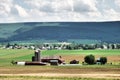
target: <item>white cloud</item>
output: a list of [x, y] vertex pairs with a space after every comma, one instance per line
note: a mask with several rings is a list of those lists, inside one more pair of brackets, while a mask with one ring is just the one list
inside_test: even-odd
[[12, 4], [12, 0], [0, 0], [0, 16], [3, 17], [7, 17], [9, 14], [11, 10]]
[[71, 2], [70, 4], [69, 0], [32, 0], [30, 1], [26, 1], [24, 2], [28, 5], [31, 5], [31, 8], [34, 9], [36, 8], [41, 11], [48, 12], [57, 12], [66, 11], [70, 11], [71, 9]]
[[119, 6], [120, 9], [120, 0], [115, 0], [115, 4], [118, 6]]
[[[32, 21], [36, 22], [35, 21], [39, 22], [44, 21], [105, 21], [116, 20], [120, 20], [120, 4], [120, 0], [86, 0], [0, 0], [0, 23], [3, 22], [18, 22], [23, 21], [27, 22]], [[114, 7], [115, 4], [118, 7]]]
[[95, 0], [74, 0], [74, 11], [81, 12], [87, 12], [96, 11], [97, 10], [95, 6]]
[[108, 16], [104, 15], [104, 18], [107, 20], [111, 19], [110, 20], [116, 21], [114, 20], [120, 20], [120, 13], [115, 11], [114, 9], [110, 9], [108, 10], [104, 10], [104, 14], [108, 14], [106, 15]]
[[25, 9], [18, 5], [15, 5], [15, 9], [16, 8], [18, 12], [20, 17], [28, 17], [29, 16]]

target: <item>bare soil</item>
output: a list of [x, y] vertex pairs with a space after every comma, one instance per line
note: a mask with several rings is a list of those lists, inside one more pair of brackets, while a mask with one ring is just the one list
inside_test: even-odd
[[[62, 55], [62, 58], [68, 62], [71, 62], [69, 61], [76, 59], [74, 60], [79, 60], [77, 61], [83, 62], [84, 60], [85, 55], [72, 55], [66, 56], [68, 55]], [[109, 60], [107, 62], [109, 63], [114, 62], [112, 63], [116, 62], [119, 62], [120, 64], [120, 55], [116, 55], [118, 56], [114, 55], [116, 56], [111, 55], [113, 56], [107, 56], [107, 60]], [[96, 59], [102, 56], [96, 55], [95, 57]]]
[[87, 78], [102, 78], [105, 79], [103, 78], [108, 79], [118, 79], [119, 80], [120, 78], [120, 74], [67, 74], [53, 73], [41, 73], [43, 74], [40, 73], [38, 74], [0, 74], [0, 76], [38, 76], [51, 77], [67, 77], [71, 78], [74, 77]]
[[79, 67], [61, 67], [55, 66], [57, 67], [45, 66], [40, 67], [42, 66], [15, 66], [13, 67], [9, 67], [5, 68], [7, 67], [3, 68], [5, 67], [0, 67], [0, 76], [37, 76], [52, 77], [73, 77], [88, 78], [103, 78], [107, 79], [108, 78], [113, 79], [117, 79], [119, 80], [120, 78], [120, 68], [110, 67], [106, 68], [108, 67], [95, 67], [97, 68], [93, 67], [95, 68], [89, 67], [83, 67], [85, 66], [81, 67], [83, 66]]

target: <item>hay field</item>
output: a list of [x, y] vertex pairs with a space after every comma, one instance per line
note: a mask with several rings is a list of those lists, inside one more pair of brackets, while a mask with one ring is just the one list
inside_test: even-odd
[[53, 56], [53, 55], [57, 56], [61, 55], [63, 59], [65, 59], [67, 63], [71, 60], [75, 59], [80, 60], [80, 62], [84, 61], [84, 56], [90, 54], [92, 54], [96, 56], [97, 59], [100, 56], [106, 56], [108, 59], [108, 63], [111, 62], [114, 64], [112, 65], [109, 64], [105, 65], [92, 65], [74, 66], [21, 66], [13, 65], [10, 63], [12, 60], [19, 61], [31, 61], [31, 57], [34, 55], [34, 51], [32, 50], [11, 50], [1, 49], [0, 52], [0, 80], [35, 80], [41, 78], [39, 79], [50, 80], [86, 80], [98, 80], [115, 79], [120, 79], [120, 50], [52, 50], [42, 51], [42, 56]]

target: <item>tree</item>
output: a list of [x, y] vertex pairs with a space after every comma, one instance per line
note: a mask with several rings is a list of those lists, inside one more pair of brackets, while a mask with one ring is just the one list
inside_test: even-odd
[[6, 46], [6, 48], [9, 48], [11, 46], [9, 42]]
[[88, 64], [94, 64], [95, 60], [95, 59], [94, 55], [87, 55], [86, 57], [85, 55], [84, 61]]
[[69, 44], [68, 46], [67, 44], [66, 49], [71, 50], [72, 50], [72, 48]]
[[107, 63], [107, 58], [105, 57], [100, 57], [100, 61], [102, 65], [103, 64]]

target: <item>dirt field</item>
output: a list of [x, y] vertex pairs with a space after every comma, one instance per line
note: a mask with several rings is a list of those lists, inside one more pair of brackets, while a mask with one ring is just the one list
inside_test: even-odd
[[[81, 62], [85, 61], [84, 60], [85, 55], [72, 55], [66, 56], [68, 55], [62, 55], [62, 58], [68, 62], [70, 62], [72, 60], [76, 59]], [[115, 56], [113, 55], [111, 56], [107, 56], [107, 60], [109, 60], [107, 62], [109, 63], [114, 62], [112, 63], [116, 62], [120, 63], [120, 55], [116, 56], [115, 54]], [[97, 56], [99, 55], [95, 56], [96, 59], [102, 56]]]
[[[63, 77], [72, 78], [76, 77], [81, 78], [93, 78], [97, 79], [95, 78], [106, 79], [116, 79], [120, 80], [120, 68], [119, 66], [115, 67], [112, 67], [108, 66], [108, 68], [104, 66], [97, 67], [96, 65], [96, 67], [92, 66], [86, 67], [88, 66], [84, 67], [85, 66], [81, 67], [83, 66], [79, 67], [81, 66], [75, 67], [77, 66], [73, 67], [68, 66], [70, 67], [68, 67], [64, 66], [66, 67], [62, 66], [63, 67], [57, 66], [41, 66], [43, 67], [39, 66], [17, 66], [17, 67], [15, 66], [13, 67], [7, 67], [9, 68], [0, 67], [0, 76], [3, 77], [7, 76], [9, 79], [9, 76], [14, 76], [15, 78], [15, 76], [19, 77], [22, 76], [26, 76], [24, 77], [29, 76], [29, 77], [32, 76], [47, 77]], [[8, 79], [3, 79], [6, 80]], [[2, 80], [1, 78], [0, 80]]]
[[[57, 79], [58, 78], [64, 77], [63, 78], [69, 77], [70, 79], [73, 78], [75, 79], [75, 77], [80, 78], [84, 78], [82, 79], [87, 78], [85, 79], [89, 78], [87, 79], [91, 78], [96, 79], [113, 79], [120, 80], [120, 74], [66, 74], [52, 73], [46, 73], [42, 74], [44, 73], [40, 74], [41, 73], [37, 74], [0, 74], [0, 76], [4, 77], [5, 80], [5, 76], [6, 76], [10, 79], [9, 80], [11, 79], [9, 78], [14, 76], [14, 79], [16, 77], [17, 78], [24, 77], [28, 76], [26, 77], [46, 77], [50, 78], [53, 77]], [[0, 79], [0, 80], [4, 80], [3, 79]]]

